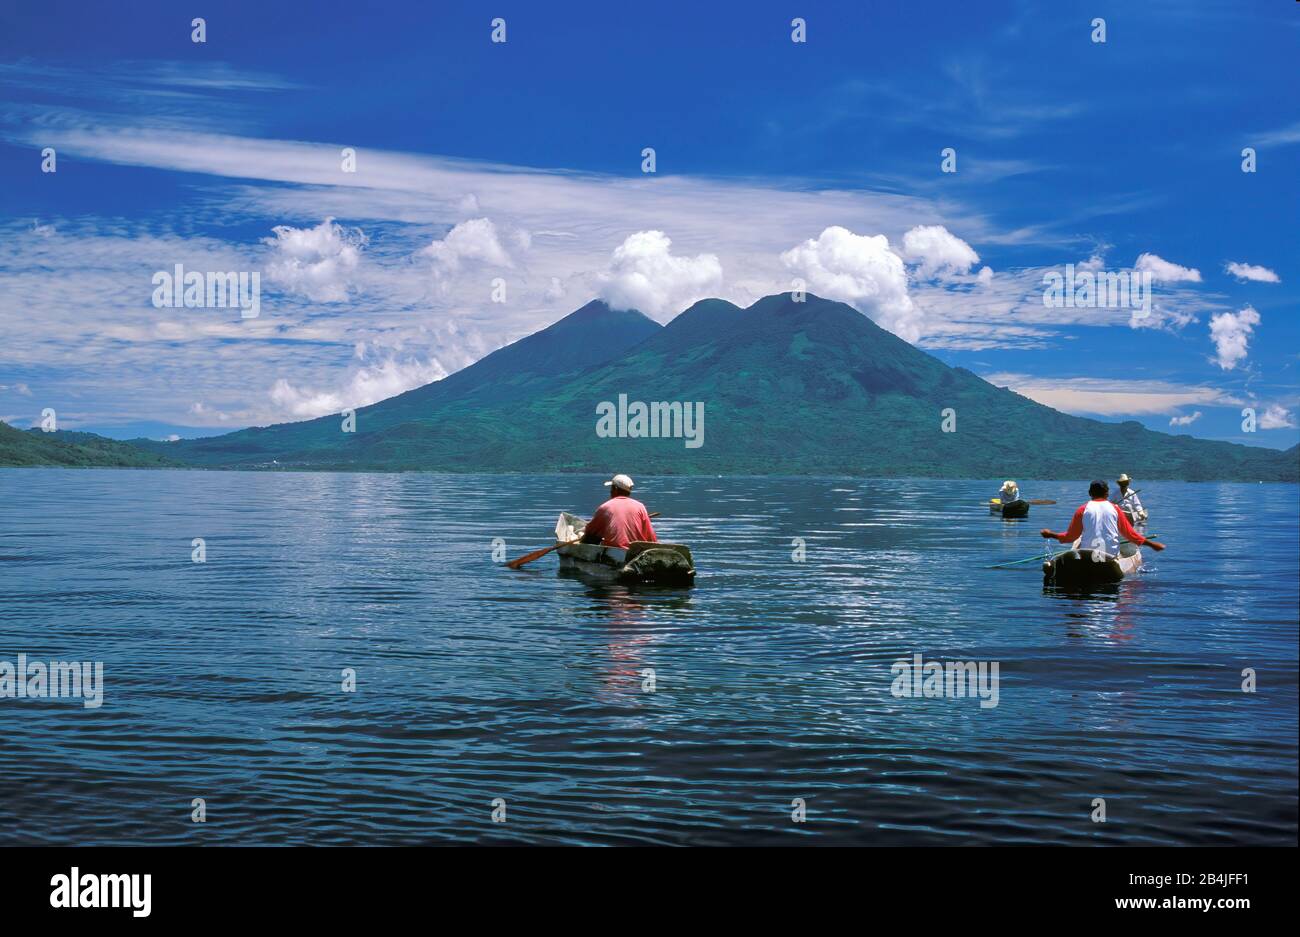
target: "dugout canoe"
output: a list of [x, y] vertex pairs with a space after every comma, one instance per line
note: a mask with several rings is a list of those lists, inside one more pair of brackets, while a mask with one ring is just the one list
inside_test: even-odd
[[1077, 540], [1074, 548], [1043, 563], [1044, 585], [1070, 592], [1087, 591], [1094, 588], [1118, 584], [1138, 571], [1143, 566], [1143, 557], [1140, 548], [1126, 542], [1121, 545], [1121, 553], [1119, 557], [1079, 549]]
[[1028, 517], [1030, 504], [1027, 500], [1019, 499], [1011, 502], [1003, 503], [999, 498], [992, 498], [989, 502], [990, 513], [999, 514], [1003, 517], [1011, 519]]
[[562, 544], [557, 550], [561, 569], [574, 570], [592, 577], [627, 583], [688, 587], [693, 585], [696, 571], [690, 549], [682, 544], [637, 541], [630, 543], [626, 549], [601, 545], [569, 542], [580, 537], [587, 521], [568, 512], [561, 514], [556, 526], [556, 542]]

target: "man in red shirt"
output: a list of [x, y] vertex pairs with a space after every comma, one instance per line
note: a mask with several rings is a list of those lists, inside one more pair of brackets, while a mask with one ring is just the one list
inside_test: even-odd
[[657, 538], [646, 509], [642, 503], [629, 497], [635, 482], [626, 474], [617, 474], [603, 484], [611, 489], [610, 498], [598, 507], [584, 530], [582, 543], [595, 543], [625, 549], [633, 541], [657, 542]]
[[1148, 545], [1158, 552], [1164, 549], [1164, 544], [1145, 538], [1135, 531], [1122, 511], [1108, 500], [1108, 485], [1102, 481], [1093, 481], [1089, 489], [1090, 501], [1083, 504], [1075, 511], [1068, 530], [1059, 534], [1045, 528], [1041, 532], [1042, 537], [1068, 544], [1081, 539], [1079, 548], [1083, 550], [1099, 551], [1110, 556], [1119, 556], [1121, 538], [1140, 546]]

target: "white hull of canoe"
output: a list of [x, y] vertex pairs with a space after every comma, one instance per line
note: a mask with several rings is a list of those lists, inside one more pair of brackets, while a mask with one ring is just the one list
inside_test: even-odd
[[[1122, 555], [1116, 559], [1126, 578], [1140, 570], [1143, 565], [1144, 560], [1141, 550], [1136, 547], [1132, 547], [1134, 552], [1129, 556]], [[1121, 548], [1121, 554], [1123, 554], [1123, 545]]]
[[[1118, 583], [1137, 573], [1143, 567], [1143, 554], [1137, 546], [1127, 541], [1121, 541], [1119, 557], [1106, 556], [1102, 561], [1095, 561], [1088, 550], [1080, 550], [1080, 541], [1076, 539], [1071, 549], [1044, 566], [1045, 583], [1069, 588], [1078, 587], [1086, 589]], [[1070, 570], [1063, 570], [1058, 564], [1071, 563]]]
[[[1133, 573], [1137, 572], [1143, 565], [1143, 558], [1140, 548], [1131, 541], [1121, 539], [1119, 545], [1119, 556], [1115, 558], [1126, 578]], [[1078, 538], [1072, 545], [1071, 549], [1079, 552], [1082, 538]]]
[[614, 547], [607, 547], [596, 544], [571, 544], [559, 548], [557, 552], [561, 569], [575, 569], [593, 575], [616, 578], [625, 563], [626, 550]]
[[626, 562], [626, 549], [603, 546], [599, 544], [569, 543], [581, 537], [586, 523], [584, 519], [576, 515], [566, 512], [560, 515], [555, 531], [556, 541], [565, 545], [558, 548], [557, 552], [561, 569], [575, 569], [594, 575], [616, 577]]

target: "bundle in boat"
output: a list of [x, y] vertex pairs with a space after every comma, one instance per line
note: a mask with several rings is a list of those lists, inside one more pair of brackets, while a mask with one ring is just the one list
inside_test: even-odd
[[636, 541], [629, 544], [626, 549], [591, 543], [570, 542], [581, 538], [586, 523], [582, 518], [566, 512], [561, 515], [556, 527], [556, 541], [563, 544], [557, 551], [562, 569], [573, 569], [589, 575], [630, 583], [673, 586], [692, 586], [696, 577], [690, 549], [682, 544]]

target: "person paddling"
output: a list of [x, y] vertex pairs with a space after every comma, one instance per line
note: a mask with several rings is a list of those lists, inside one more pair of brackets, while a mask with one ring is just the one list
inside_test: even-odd
[[1021, 500], [1021, 496], [1017, 484], [1014, 480], [1005, 480], [1000, 490], [999, 495], [1000, 502], [1004, 506]]
[[598, 507], [584, 530], [582, 543], [595, 543], [624, 549], [633, 541], [657, 542], [657, 538], [644, 504], [630, 497], [634, 484], [633, 480], [625, 474], [617, 474], [603, 484], [610, 488], [610, 498]]
[[1127, 473], [1122, 473], [1117, 480], [1119, 487], [1119, 498], [1115, 503], [1126, 516], [1131, 523], [1135, 524], [1145, 522], [1148, 516], [1147, 510], [1143, 507], [1135, 489], [1129, 487], [1131, 480]]
[[1108, 500], [1109, 488], [1105, 481], [1091, 482], [1089, 489], [1090, 501], [1081, 505], [1074, 514], [1069, 527], [1064, 533], [1056, 533], [1046, 528], [1040, 531], [1042, 537], [1068, 544], [1080, 539], [1080, 549], [1104, 552], [1108, 557], [1119, 557], [1121, 537], [1138, 545], [1148, 545], [1158, 552], [1164, 550], [1164, 544], [1146, 538], [1135, 531], [1122, 511]]

